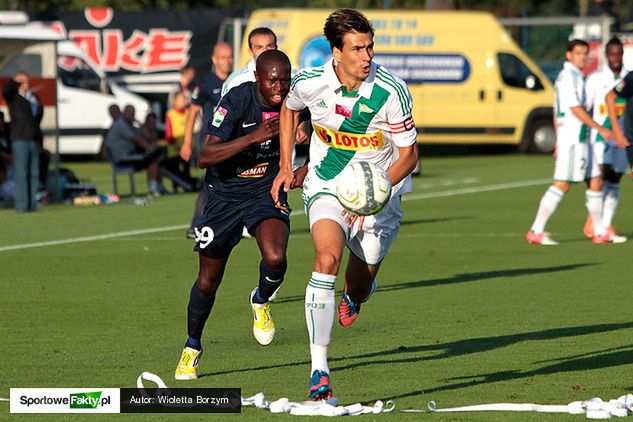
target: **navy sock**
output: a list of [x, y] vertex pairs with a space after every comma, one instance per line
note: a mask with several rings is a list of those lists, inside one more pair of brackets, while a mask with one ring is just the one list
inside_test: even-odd
[[[195, 282], [190, 293], [190, 298], [188, 306], [188, 333], [189, 339], [187, 343], [187, 347], [192, 347], [200, 350], [200, 341], [205, 324], [211, 312], [215, 299], [215, 292], [206, 297], [201, 295]], [[197, 346], [195, 343], [197, 339]]]
[[262, 259], [260, 263], [260, 275], [258, 288], [253, 298], [253, 302], [260, 304], [267, 303], [272, 295], [279, 287], [283, 281], [287, 266], [285, 262], [280, 268], [274, 269], [269, 268]]

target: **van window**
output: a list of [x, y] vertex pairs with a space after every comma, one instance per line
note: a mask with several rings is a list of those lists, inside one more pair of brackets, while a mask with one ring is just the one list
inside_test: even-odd
[[62, 83], [66, 86], [94, 91], [101, 92], [101, 79], [97, 73], [93, 71], [85, 61], [77, 57], [60, 55], [58, 58], [58, 75]]
[[542, 83], [538, 77], [531, 72], [531, 71], [519, 58], [512, 54], [508, 53], [497, 53], [499, 68], [503, 82], [507, 85], [513, 87], [534, 90], [540, 90], [544, 89]]
[[0, 71], [0, 76], [7, 77], [12, 77], [19, 71], [25, 72], [31, 76], [38, 76], [42, 75], [42, 58], [40, 54], [32, 54], [19, 54], [8, 62]]

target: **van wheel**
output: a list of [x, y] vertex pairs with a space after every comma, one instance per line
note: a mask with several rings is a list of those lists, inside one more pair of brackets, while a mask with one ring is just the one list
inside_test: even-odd
[[520, 152], [539, 153], [550, 153], [554, 150], [555, 144], [555, 131], [554, 131], [552, 119], [546, 118], [539, 118], [532, 122], [519, 147]]

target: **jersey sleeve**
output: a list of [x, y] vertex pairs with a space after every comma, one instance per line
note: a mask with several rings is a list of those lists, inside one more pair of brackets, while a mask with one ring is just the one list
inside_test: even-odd
[[301, 72], [293, 77], [291, 84], [290, 89], [286, 98], [286, 107], [291, 110], [298, 111], [305, 109], [307, 105], [302, 97], [302, 91], [304, 88], [303, 81], [299, 81], [297, 78], [301, 75]]
[[595, 106], [600, 105], [600, 99], [596, 99], [598, 92], [599, 81], [595, 73], [590, 75], [587, 79], [585, 86], [585, 93], [586, 101], [585, 106], [587, 110], [591, 110]]
[[629, 72], [613, 89], [618, 96], [619, 97], [628, 99], [633, 96], [633, 72]]
[[205, 130], [207, 134], [219, 137], [224, 141], [228, 141], [235, 128], [240, 122], [242, 118], [242, 106], [245, 101], [237, 101], [231, 94], [222, 98], [217, 106], [211, 119], [205, 124]]
[[568, 73], [562, 75], [558, 83], [557, 90], [559, 109], [564, 112], [564, 111], [573, 107], [581, 106], [580, 98], [578, 98], [576, 87], [574, 83], [572, 75]]
[[203, 108], [205, 104], [209, 99], [211, 95], [211, 91], [205, 88], [204, 81], [196, 85], [191, 95], [192, 103]]
[[391, 95], [386, 105], [387, 109], [387, 122], [392, 136], [392, 140], [397, 147], [406, 147], [415, 143], [417, 138], [417, 133], [412, 115], [412, 98], [408, 89], [404, 83], [400, 83], [396, 92]]

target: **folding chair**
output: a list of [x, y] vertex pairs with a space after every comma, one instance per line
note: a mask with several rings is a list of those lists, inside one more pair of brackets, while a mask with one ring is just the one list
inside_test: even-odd
[[113, 186], [114, 194], [118, 195], [118, 183], [117, 176], [119, 173], [128, 174], [129, 180], [130, 192], [132, 196], [135, 196], [135, 183], [134, 176], [136, 169], [132, 166], [118, 165], [115, 161], [110, 149], [106, 147], [105, 150], [107, 158], [110, 163], [112, 167], [113, 173]]

